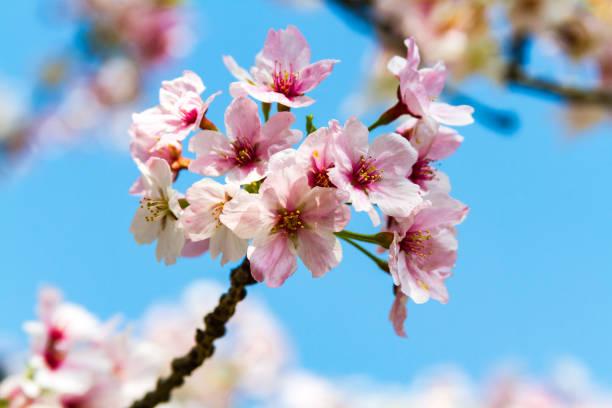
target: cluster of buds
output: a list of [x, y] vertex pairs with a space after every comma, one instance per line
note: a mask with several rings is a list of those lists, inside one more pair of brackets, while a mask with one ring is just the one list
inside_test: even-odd
[[[435, 100], [444, 86], [446, 72], [442, 62], [431, 68], [420, 68], [419, 52], [413, 39], [406, 40], [407, 58], [393, 57], [388, 67], [399, 80], [398, 103], [369, 128], [352, 116], [343, 125], [333, 118], [326, 127], [314, 128], [311, 117], [307, 122], [307, 136], [303, 139], [302, 132], [291, 128], [296, 119], [290, 109], [310, 105], [315, 101], [304, 94], [314, 88], [331, 73], [336, 60], [325, 60], [310, 64], [311, 50], [302, 34], [292, 25], [283, 30], [270, 30], [250, 74], [229, 57], [224, 57], [224, 62], [238, 81], [229, 85], [233, 100], [225, 111], [225, 135], [205, 115], [216, 93], [203, 100], [204, 85], [195, 73], [187, 71], [179, 78], [162, 83], [159, 105], [133, 116], [131, 152], [142, 174], [130, 191], [142, 197], [130, 228], [138, 244], [149, 244], [157, 240], [156, 258], [172, 265], [179, 256], [197, 256], [209, 251], [214, 260], [221, 254], [221, 265], [248, 257], [252, 277], [272, 287], [281, 286], [297, 269], [298, 257], [314, 277], [321, 277], [340, 264], [342, 257], [340, 238], [359, 249], [392, 275], [397, 295], [390, 315], [398, 334], [403, 335], [404, 306], [408, 297], [421, 304], [431, 298], [444, 302], [449, 300], [444, 283], [455, 264], [457, 245], [454, 226], [463, 220], [468, 210], [466, 206], [450, 197], [449, 179], [432, 164], [451, 155], [463, 140], [455, 130], [441, 125], [465, 125], [472, 122], [472, 107], [452, 106]], [[368, 214], [374, 226], [381, 225], [381, 212], [384, 218], [380, 234], [368, 235], [343, 230], [351, 218], [351, 209]], [[173, 180], [185, 169], [206, 177], [189, 187], [184, 196], [173, 188]], [[378, 135], [370, 142], [371, 131], [398, 118], [403, 120], [395, 132]], [[381, 260], [356, 242], [373, 243], [389, 251], [389, 261]], [[196, 155], [191, 160], [182, 156], [182, 143], [190, 132], [201, 129], [189, 139], [188, 149]], [[258, 112], [258, 105], [250, 97], [262, 102], [263, 124]], [[277, 113], [270, 115], [271, 102], [277, 102]], [[225, 175], [225, 184], [213, 179]]]

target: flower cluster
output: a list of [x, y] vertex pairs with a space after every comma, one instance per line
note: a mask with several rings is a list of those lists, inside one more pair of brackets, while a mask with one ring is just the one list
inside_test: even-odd
[[[215, 94], [202, 99], [205, 86], [195, 73], [187, 71], [179, 78], [163, 83], [157, 106], [133, 116], [131, 152], [142, 174], [130, 191], [142, 197], [130, 228], [138, 244], [149, 244], [157, 240], [156, 258], [172, 265], [179, 256], [197, 256], [209, 250], [213, 258], [221, 257], [221, 264], [237, 261], [245, 256], [249, 259], [252, 276], [271, 287], [281, 286], [297, 269], [298, 257], [314, 277], [321, 277], [339, 264], [343, 257], [339, 237], [363, 251], [391, 274], [398, 293], [391, 315], [397, 332], [402, 335], [403, 306], [408, 296], [419, 304], [431, 298], [444, 302], [449, 300], [443, 282], [454, 266], [457, 245], [453, 226], [461, 222], [467, 213], [467, 207], [449, 196], [450, 186], [447, 177], [432, 163], [452, 155], [463, 139], [455, 130], [441, 125], [465, 125], [472, 122], [472, 107], [452, 106], [436, 100], [444, 85], [446, 72], [442, 62], [431, 68], [419, 68], [420, 58], [414, 39], [406, 40], [408, 58], [394, 57], [388, 67], [399, 80], [398, 102], [368, 129], [354, 115], [343, 124], [332, 118], [327, 126], [316, 129], [309, 118], [305, 139], [300, 131], [292, 128], [296, 119], [290, 109], [311, 104], [314, 100], [305, 95], [330, 74], [336, 60], [325, 60], [310, 64], [310, 48], [297, 28], [290, 26], [283, 30], [270, 30], [250, 74], [240, 68], [231, 57], [224, 57], [225, 64], [239, 80], [229, 87], [234, 98], [225, 111], [225, 134], [205, 116]], [[343, 230], [351, 218], [351, 209], [368, 214], [374, 226], [381, 225], [381, 212], [386, 220], [379, 235], [365, 235]], [[188, 188], [184, 196], [173, 188], [173, 180], [185, 169], [205, 177]], [[389, 250], [389, 262], [378, 259], [354, 241], [375, 243]], [[395, 132], [378, 135], [370, 142], [371, 130], [401, 117], [402, 123]], [[188, 141], [188, 150], [196, 155], [191, 159], [184, 157], [182, 143], [190, 132], [198, 130]], [[248, 96], [263, 103], [264, 121], [259, 116], [257, 103]], [[277, 102], [277, 113], [270, 115], [271, 102]], [[225, 184], [213, 178], [224, 176]]]
[[[31, 340], [31, 349], [23, 372], [9, 375], [0, 385], [0, 406], [8, 408], [70, 408], [105, 408], [126, 407], [155, 384], [158, 377], [166, 373], [170, 360], [191, 346], [195, 329], [202, 326], [201, 310], [212, 308], [222, 289], [211, 282], [195, 282], [185, 291], [182, 304], [153, 306], [140, 321], [123, 329], [118, 318], [103, 322], [81, 306], [65, 301], [58, 290], [49, 287], [41, 291], [37, 311], [38, 321], [27, 322], [24, 326]], [[249, 299], [230, 325], [231, 335], [219, 346], [216, 355], [205, 368], [198, 370], [174, 396], [169, 407], [180, 408], [203, 406], [220, 408], [231, 406], [237, 398], [262, 398], [270, 394], [281, 371], [288, 363], [290, 354], [284, 332], [265, 307], [255, 300]]]

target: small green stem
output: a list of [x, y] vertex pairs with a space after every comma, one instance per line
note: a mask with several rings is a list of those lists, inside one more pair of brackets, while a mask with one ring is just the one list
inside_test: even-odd
[[390, 244], [393, 239], [393, 234], [386, 232], [381, 232], [377, 234], [371, 235], [357, 233], [345, 230], [343, 230], [334, 234], [341, 238], [346, 239], [346, 238], [355, 240], [363, 242], [373, 243], [388, 249]]
[[291, 108], [287, 106], [280, 103], [277, 103], [277, 112], [288, 112], [292, 109]]
[[262, 110], [264, 117], [265, 121], [267, 122], [269, 118], [269, 114], [271, 109], [271, 104], [266, 102], [262, 102]]
[[366, 249], [352, 240], [345, 237], [340, 237], [344, 240], [353, 246], [369, 258], [376, 263], [378, 267], [387, 273], [390, 273], [389, 267], [387, 262], [377, 257], [370, 252]]
[[312, 114], [306, 116], [306, 130], [308, 135], [309, 135], [315, 131], [318, 129], [313, 125], [313, 118], [314, 118]]

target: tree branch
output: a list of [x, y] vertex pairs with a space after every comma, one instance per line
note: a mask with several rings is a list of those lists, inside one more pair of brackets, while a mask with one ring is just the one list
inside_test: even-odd
[[195, 337], [195, 346], [184, 356], [174, 359], [171, 364], [171, 375], [158, 379], [155, 390], [149, 392], [139, 400], [131, 404], [130, 408], [152, 408], [161, 403], [169, 401], [173, 389], [180, 387], [184, 382], [185, 377], [189, 376], [193, 371], [202, 365], [205, 360], [213, 355], [214, 351], [213, 341], [223, 336], [226, 331], [225, 325], [232, 316], [238, 303], [246, 297], [246, 286], [256, 283], [251, 274], [249, 261], [245, 258], [241, 265], [232, 270], [230, 276], [231, 285], [228, 291], [220, 297], [217, 307], [204, 318], [205, 330], [197, 329]]
[[[586, 89], [560, 84], [554, 81], [540, 78], [533, 78], [526, 73], [523, 68], [526, 61], [526, 43], [528, 39], [528, 34], [524, 32], [516, 32], [510, 45], [510, 60], [507, 65], [505, 80], [512, 86], [536, 91], [544, 95], [552, 96], [568, 102], [575, 103], [596, 104], [612, 108], [612, 92], [601, 89]], [[404, 34], [396, 28], [401, 26], [390, 18], [384, 19], [373, 10], [374, 0], [327, 0], [334, 3], [375, 29], [381, 40], [388, 47], [393, 48], [400, 52], [404, 51], [403, 43]]]

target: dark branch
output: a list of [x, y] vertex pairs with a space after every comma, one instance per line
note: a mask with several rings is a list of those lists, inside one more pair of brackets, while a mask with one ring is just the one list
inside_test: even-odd
[[172, 371], [169, 376], [158, 380], [155, 389], [149, 392], [141, 399], [133, 403], [129, 408], [151, 408], [161, 403], [169, 401], [172, 390], [181, 386], [184, 382], [185, 377], [189, 376], [193, 371], [202, 365], [205, 360], [213, 355], [214, 351], [213, 341], [223, 336], [226, 331], [225, 325], [232, 316], [238, 303], [246, 297], [246, 286], [256, 283], [251, 274], [249, 261], [245, 258], [241, 265], [232, 270], [230, 277], [231, 284], [227, 293], [222, 295], [216, 308], [204, 318], [205, 330], [197, 329], [195, 337], [195, 346], [184, 356], [174, 359], [171, 364]]

